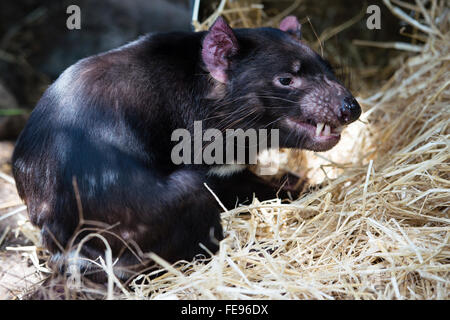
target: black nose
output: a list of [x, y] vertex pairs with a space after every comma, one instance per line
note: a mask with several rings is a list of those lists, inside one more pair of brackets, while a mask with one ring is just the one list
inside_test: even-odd
[[361, 108], [355, 98], [351, 97], [347, 97], [345, 98], [344, 98], [340, 108], [340, 113], [339, 117], [342, 124], [348, 124], [353, 122], [358, 119], [361, 114]]

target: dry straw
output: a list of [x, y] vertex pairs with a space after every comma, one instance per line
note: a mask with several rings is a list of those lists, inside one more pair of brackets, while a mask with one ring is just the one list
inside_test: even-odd
[[[414, 20], [402, 10], [403, 2], [385, 0], [385, 4], [398, 17], [414, 27], [424, 41], [419, 52], [415, 49], [385, 85], [372, 96], [358, 99], [364, 107], [363, 121], [351, 125], [347, 133], [345, 158], [330, 161], [322, 167], [327, 174], [321, 188], [304, 196], [290, 204], [283, 204], [277, 199], [260, 203], [256, 198], [250, 206], [242, 206], [222, 214], [225, 238], [220, 244], [220, 251], [209, 259], [170, 265], [155, 255], [150, 256], [167, 272], [155, 278], [156, 273], [140, 275], [126, 295], [120, 290], [113, 294], [108, 289], [108, 298], [155, 299], [448, 299], [450, 284], [450, 228], [449, 205], [450, 201], [449, 130], [450, 109], [449, 30], [448, 9], [444, 7], [444, 1], [431, 1], [428, 9], [418, 0], [414, 6], [421, 15]], [[249, 26], [262, 25], [267, 19], [261, 5], [254, 3], [244, 7], [237, 2], [222, 1], [214, 14], [203, 22], [194, 22], [198, 29], [206, 29], [220, 13], [235, 26]], [[279, 22], [272, 19], [271, 24]]]

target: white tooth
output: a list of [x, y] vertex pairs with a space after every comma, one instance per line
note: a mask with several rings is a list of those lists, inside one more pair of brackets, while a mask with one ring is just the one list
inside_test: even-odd
[[316, 131], [315, 134], [316, 136], [320, 136], [320, 132], [321, 133], [323, 128], [325, 124], [323, 123], [318, 123], [316, 127]]
[[325, 125], [325, 127], [323, 135], [325, 136], [329, 136], [331, 132], [331, 129], [329, 125]]

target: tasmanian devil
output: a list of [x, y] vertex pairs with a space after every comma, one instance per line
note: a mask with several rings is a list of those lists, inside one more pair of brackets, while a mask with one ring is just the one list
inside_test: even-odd
[[[151, 251], [171, 263], [181, 259], [190, 260], [205, 249], [215, 253], [223, 236], [220, 221], [221, 208], [205, 183], [229, 209], [254, 195], [261, 200], [274, 198], [281, 186], [269, 183], [252, 173], [245, 165], [230, 164], [175, 164], [170, 156], [177, 142], [172, 139], [173, 131], [182, 128], [192, 131], [194, 122], [202, 121], [203, 129], [279, 129], [279, 147], [326, 151], [339, 143], [341, 128], [359, 118], [361, 109], [351, 93], [337, 80], [329, 63], [301, 41], [301, 26], [295, 17], [289, 16], [282, 21], [279, 28], [232, 29], [220, 16], [208, 32], [178, 32], [150, 34], [122, 47], [81, 60], [67, 69], [46, 91], [38, 103], [17, 142], [13, 156], [13, 172], [19, 194], [26, 204], [31, 221], [40, 228], [43, 244], [54, 254], [54, 261], [67, 259], [76, 244], [95, 232], [108, 241], [115, 259], [117, 274], [124, 279], [130, 276], [125, 270], [138, 271], [149, 264], [145, 254]], [[80, 248], [81, 255], [94, 260], [105, 253], [105, 243], [98, 237], [93, 237]]]

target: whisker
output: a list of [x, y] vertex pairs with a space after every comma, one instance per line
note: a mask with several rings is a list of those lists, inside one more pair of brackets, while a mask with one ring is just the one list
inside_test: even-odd
[[280, 100], [296, 104], [297, 103], [299, 102], [297, 101], [295, 101], [279, 97], [273, 96], [268, 96], [260, 95], [255, 96], [258, 98], [265, 98], [277, 100]]
[[279, 117], [275, 120], [273, 121], [272, 121], [261, 128], [263, 128], [263, 129], [268, 127], [273, 124], [286, 118], [285, 117], [284, 115]]

